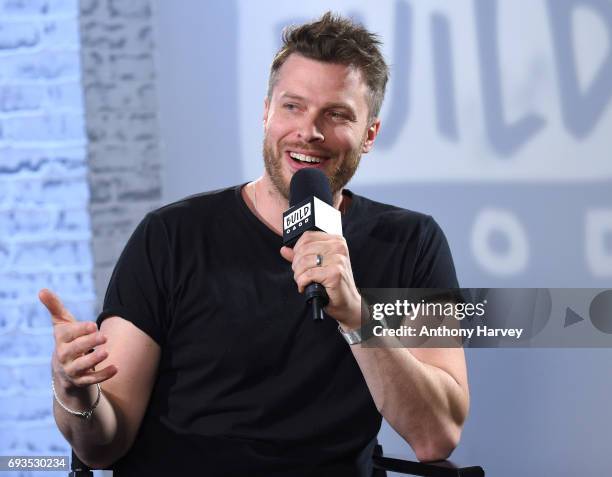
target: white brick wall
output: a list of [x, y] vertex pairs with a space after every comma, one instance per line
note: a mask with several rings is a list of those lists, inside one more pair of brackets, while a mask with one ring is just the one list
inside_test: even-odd
[[87, 172], [85, 123], [80, 76], [80, 54], [78, 8], [77, 1], [36, 1], [0, 0], [0, 455], [31, 454], [68, 454], [69, 447], [55, 426], [52, 415], [52, 397], [50, 387], [50, 356], [53, 344], [49, 317], [37, 300], [37, 290], [46, 286], [60, 293], [78, 317], [84, 320], [93, 319], [95, 297], [92, 276], [91, 229], [88, 211], [89, 195]]
[[37, 291], [44, 286], [57, 291], [78, 319], [93, 320], [116, 259], [129, 235], [146, 211], [158, 206], [161, 196], [151, 12], [149, 0], [0, 0], [0, 455], [21, 454], [66, 454], [71, 450], [55, 427], [52, 415], [49, 362], [53, 344], [49, 317], [37, 300]]
[[86, 109], [91, 202], [90, 206], [95, 266], [95, 286], [98, 298], [102, 299], [115, 262], [130, 234], [146, 212], [160, 205], [161, 195], [160, 158], [158, 148], [158, 129], [155, 87], [154, 51], [151, 8], [148, 0], [119, 1], [103, 0], [99, 1], [83, 1], [81, 5], [81, 31], [84, 89]]

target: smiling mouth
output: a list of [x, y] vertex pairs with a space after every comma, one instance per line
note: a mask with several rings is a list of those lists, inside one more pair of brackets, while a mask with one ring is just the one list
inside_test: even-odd
[[321, 158], [304, 154], [294, 152], [290, 152], [289, 155], [292, 159], [298, 162], [305, 163], [319, 164], [323, 161], [322, 160]]

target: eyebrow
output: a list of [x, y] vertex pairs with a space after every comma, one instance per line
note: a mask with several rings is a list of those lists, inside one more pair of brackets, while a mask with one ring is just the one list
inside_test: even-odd
[[[326, 109], [333, 108], [341, 108], [346, 110], [350, 112], [354, 116], [356, 116], [356, 113], [352, 107], [346, 103], [340, 102], [334, 102], [330, 103], [326, 103], [325, 106]], [[306, 101], [306, 98], [296, 94], [290, 93], [282, 93], [281, 98], [295, 99], [301, 101]]]

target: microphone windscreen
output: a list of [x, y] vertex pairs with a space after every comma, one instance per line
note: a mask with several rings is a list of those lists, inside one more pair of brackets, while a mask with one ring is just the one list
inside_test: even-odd
[[321, 171], [314, 168], [304, 168], [295, 172], [290, 183], [290, 205], [291, 207], [313, 196], [314, 196], [332, 206], [332, 195], [328, 177]]

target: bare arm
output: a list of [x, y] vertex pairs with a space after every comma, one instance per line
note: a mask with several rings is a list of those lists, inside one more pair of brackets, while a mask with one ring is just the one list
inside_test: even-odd
[[[407, 348], [396, 342], [385, 342], [396, 338], [382, 338], [376, 347], [351, 346], [351, 350], [362, 372], [377, 408], [394, 429], [412, 446], [419, 460], [427, 461], [443, 459], [449, 456], [458, 443], [469, 406], [469, 393], [463, 348]], [[354, 282], [346, 241], [340, 236], [329, 235], [321, 232], [305, 232], [292, 249], [281, 247], [281, 255], [291, 263], [300, 294], [307, 284], [314, 282], [320, 283], [326, 288], [330, 301], [325, 311], [338, 321], [344, 330], [358, 329], [361, 325], [361, 298]], [[317, 266], [316, 255], [323, 256], [323, 266]]]
[[[52, 359], [52, 371], [56, 390], [60, 399], [68, 408], [78, 411], [90, 409], [97, 395], [96, 383], [101, 383], [102, 393], [100, 402], [89, 421], [68, 413], [54, 401], [54, 415], [58, 427], [83, 462], [93, 468], [106, 468], [127, 452], [132, 445], [146, 409], [157, 372], [161, 350], [154, 340], [130, 322], [119, 317], [110, 317], [103, 321], [99, 333], [95, 324], [90, 322], [78, 322], [63, 306], [57, 297], [47, 290], [42, 290], [39, 296], [52, 315], [56, 345]], [[96, 372], [92, 367], [108, 363], [112, 363]], [[89, 354], [83, 354], [93, 347], [97, 350]]]
[[462, 426], [467, 416], [469, 405], [469, 393], [463, 348], [424, 348], [412, 349], [382, 346], [378, 347], [366, 348], [359, 345], [352, 345], [351, 350], [361, 370], [378, 409], [393, 428], [411, 445], [419, 460], [424, 461], [446, 459], [459, 442]]

